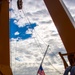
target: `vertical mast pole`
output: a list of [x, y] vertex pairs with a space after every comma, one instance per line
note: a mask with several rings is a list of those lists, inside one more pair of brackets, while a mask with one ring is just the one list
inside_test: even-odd
[[[50, 45], [48, 45], [43, 57], [42, 61], [41, 62], [40, 66], [42, 66], [44, 59], [48, 50], [49, 46]], [[38, 71], [37, 74], [35, 75], [38, 75]], [[39, 68], [40, 68], [40, 67], [39, 66]]]
[[1, 8], [0, 11], [1, 9], [0, 14], [0, 64], [7, 65], [11, 64], [10, 63], [10, 59], [9, 46], [9, 2], [8, 4], [7, 0], [2, 0], [1, 4]]
[[10, 55], [9, 42], [9, 4], [8, 0], [0, 0], [0, 72], [4, 73], [2, 74], [5, 75], [12, 75], [12, 73], [10, 67]]
[[42, 65], [47, 52], [49, 47], [49, 45], [48, 45], [43, 57], [43, 58], [40, 65]]

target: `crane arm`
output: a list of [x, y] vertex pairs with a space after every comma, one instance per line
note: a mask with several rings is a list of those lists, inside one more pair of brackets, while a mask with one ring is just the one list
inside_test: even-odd
[[[70, 65], [74, 63], [72, 61], [71, 63], [70, 57], [68, 55], [74, 53], [75, 53], [75, 25], [73, 24], [75, 24], [73, 20], [68, 11], [64, 5], [63, 1], [59, 0], [44, 0], [45, 3], [52, 18], [54, 22], [60, 36], [64, 46], [66, 50], [68, 58]], [[67, 66], [68, 66], [62, 54], [60, 55], [63, 61], [65, 69]]]
[[54, 22], [60, 36], [63, 43], [65, 47], [67, 52], [70, 53], [71, 52], [75, 52], [75, 29], [70, 19], [65, 10], [60, 1], [61, 0], [44, 0], [45, 3], [52, 18]]

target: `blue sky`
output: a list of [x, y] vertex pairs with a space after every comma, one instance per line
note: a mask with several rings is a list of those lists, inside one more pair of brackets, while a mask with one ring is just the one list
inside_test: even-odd
[[[10, 39], [13, 39], [11, 38], [17, 39], [18, 37], [18, 41], [19, 40], [23, 39], [21, 40], [26, 39], [27, 39], [32, 37], [32, 33], [29, 34], [25, 32], [28, 31], [30, 28], [32, 32], [35, 26], [36, 28], [36, 23], [28, 24], [30, 23], [25, 24], [25, 26], [21, 27], [20, 27], [14, 23], [14, 20], [16, 19], [10, 19]], [[14, 34], [17, 32], [19, 34]]]

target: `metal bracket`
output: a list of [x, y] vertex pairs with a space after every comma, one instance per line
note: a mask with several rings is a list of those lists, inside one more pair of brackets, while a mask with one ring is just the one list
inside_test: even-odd
[[60, 51], [59, 54], [63, 61], [64, 66], [65, 70], [68, 66], [67, 62], [66, 61], [63, 56], [63, 53], [62, 55]]
[[[69, 60], [70, 66], [73, 63], [72, 60], [74, 60], [71, 58], [71, 55], [74, 55], [75, 54], [75, 52], [71, 52], [71, 53], [65, 53], [65, 54], [61, 54], [61, 52], [59, 52], [60, 57], [62, 58], [64, 64], [65, 70], [68, 67], [68, 65], [66, 61], [63, 56], [68, 56], [68, 60]], [[72, 59], [70, 60], [70, 58]], [[69, 56], [70, 55], [70, 57]], [[75, 62], [75, 61], [74, 61]]]

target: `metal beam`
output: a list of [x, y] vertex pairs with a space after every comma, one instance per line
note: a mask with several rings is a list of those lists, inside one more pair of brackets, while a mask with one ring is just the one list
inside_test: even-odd
[[65, 10], [60, 2], [60, 0], [44, 0], [45, 3], [52, 18], [54, 22], [59, 34], [64, 45], [66, 49], [66, 50], [68, 53], [75, 52], [75, 29], [70, 19]]
[[12, 75], [12, 72], [10, 66], [10, 55], [9, 42], [9, 2], [6, 0], [2, 0], [1, 4], [0, 15], [0, 72], [4, 75]]
[[3, 0], [2, 2], [0, 16], [0, 64], [9, 65], [10, 64], [10, 60], [9, 47], [9, 6], [8, 2]]

